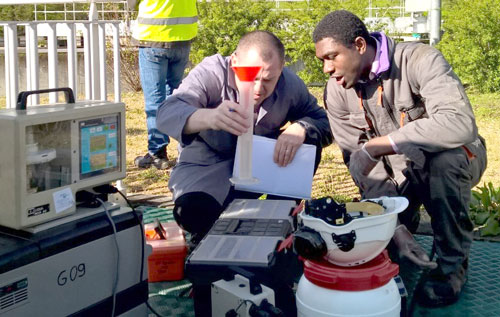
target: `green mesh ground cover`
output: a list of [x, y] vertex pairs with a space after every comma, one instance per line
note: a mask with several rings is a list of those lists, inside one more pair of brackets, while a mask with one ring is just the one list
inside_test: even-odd
[[[408, 308], [414, 316], [465, 316], [469, 317], [482, 316], [500, 316], [500, 243], [496, 242], [480, 241], [474, 241], [472, 245], [469, 263], [469, 268], [468, 281], [458, 302], [450, 306], [439, 308], [426, 308], [418, 305], [412, 301], [415, 288], [421, 275], [421, 271], [416, 270], [414, 266], [406, 265], [401, 265], [400, 269], [403, 280], [409, 294]], [[430, 253], [432, 245], [432, 237], [417, 235], [415, 239]]]
[[[413, 316], [461, 316], [468, 317], [485, 316], [489, 317], [500, 316], [500, 242], [474, 241], [472, 245], [469, 266], [468, 281], [458, 302], [451, 306], [440, 308], [427, 308], [419, 306], [413, 300], [414, 291], [422, 272], [409, 264], [400, 264], [400, 274], [408, 291], [407, 312]], [[193, 301], [188, 296], [189, 284], [188, 280], [167, 282], [149, 283], [149, 303], [160, 316], [194, 316]], [[144, 222], [149, 223], [158, 218], [163, 222], [174, 221], [171, 209], [151, 207], [140, 207], [137, 209], [144, 213]], [[432, 244], [432, 236], [415, 235], [417, 240], [430, 254]], [[151, 317], [156, 315], [150, 312]]]
[[[172, 281], [149, 283], [149, 298], [148, 302], [158, 315], [168, 317], [166, 316], [179, 317], [194, 317], [193, 301], [189, 296], [189, 290], [191, 285], [188, 280], [182, 280], [180, 281]], [[142, 212], [144, 224], [152, 223], [158, 218], [162, 223], [175, 221], [173, 216], [172, 209], [160, 208], [149, 206], [141, 206], [136, 208], [136, 210]], [[150, 309], [148, 317], [152, 317], [157, 316]]]
[[[194, 317], [193, 301], [189, 296], [190, 283], [186, 280], [181, 281], [161, 282], [153, 283], [149, 283], [149, 304], [159, 316], [186, 317]], [[149, 317], [157, 316], [153, 312], [149, 311]]]
[[154, 222], [157, 218], [162, 222], [168, 222], [175, 221], [173, 215], [173, 211], [172, 209], [160, 208], [149, 206], [141, 206], [136, 208], [136, 210], [142, 212], [143, 214], [143, 218], [144, 224], [146, 224]]

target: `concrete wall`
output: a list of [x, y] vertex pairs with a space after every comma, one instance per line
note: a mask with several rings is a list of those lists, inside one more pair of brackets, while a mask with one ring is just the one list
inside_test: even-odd
[[[85, 93], [84, 61], [83, 56], [83, 52], [77, 52], [77, 87], [78, 95], [83, 97]], [[68, 87], [67, 70], [67, 54], [61, 51], [58, 55], [58, 77], [59, 87]], [[48, 61], [47, 54], [44, 53], [40, 53], [39, 61], [40, 75], [39, 88], [44, 89], [48, 88]], [[24, 53], [19, 53], [19, 91], [26, 91], [26, 55]], [[0, 54], [0, 96], [3, 97], [6, 95], [5, 77], [5, 58], [2, 51]], [[108, 68], [107, 71], [107, 88], [108, 94], [112, 94], [114, 89], [113, 78], [113, 72]], [[126, 85], [122, 83], [122, 92], [127, 90], [127, 86]]]

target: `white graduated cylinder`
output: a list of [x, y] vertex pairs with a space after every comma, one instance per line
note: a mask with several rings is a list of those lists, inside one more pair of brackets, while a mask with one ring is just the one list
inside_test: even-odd
[[399, 317], [401, 309], [401, 297], [396, 283], [393, 278], [387, 283], [380, 287], [368, 290], [360, 291], [345, 291], [325, 288], [312, 283], [303, 275], [299, 282], [296, 297], [298, 317], [362, 317]]
[[250, 127], [247, 132], [238, 137], [237, 142], [237, 155], [239, 159], [239, 168], [237, 177], [230, 178], [232, 182], [242, 184], [258, 182], [256, 181], [258, 180], [252, 177], [252, 156], [253, 134], [253, 127], [254, 123], [253, 116], [254, 102], [253, 98], [254, 88], [254, 81], [240, 81], [239, 94], [240, 92], [240, 104], [246, 111], [248, 118], [248, 122]]

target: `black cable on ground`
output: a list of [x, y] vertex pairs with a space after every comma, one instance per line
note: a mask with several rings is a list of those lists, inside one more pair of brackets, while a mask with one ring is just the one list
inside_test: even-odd
[[149, 303], [150, 302], [146, 301], [146, 304], [149, 310], [158, 317], [164, 317], [161, 315], [157, 312], [152, 307]]

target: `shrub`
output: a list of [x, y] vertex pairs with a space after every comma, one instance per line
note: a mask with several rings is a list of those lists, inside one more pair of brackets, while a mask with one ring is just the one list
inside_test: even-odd
[[293, 65], [298, 71], [298, 75], [307, 83], [325, 83], [327, 78], [322, 72], [322, 67], [315, 57], [314, 43], [312, 41], [312, 33], [316, 25], [323, 16], [336, 9], [343, 8], [363, 16], [367, 1], [356, 1], [334, 0], [330, 1], [318, 0], [303, 1], [294, 3], [286, 3], [287, 8], [277, 9], [274, 1], [218, 0], [204, 0], [198, 3], [199, 19], [199, 30], [198, 35], [192, 46], [191, 55], [191, 62], [197, 65], [204, 57], [219, 53], [225, 56], [229, 55], [234, 51], [241, 36], [248, 32], [259, 29], [271, 31], [280, 38], [285, 46], [287, 57], [287, 66]]
[[472, 219], [476, 225], [482, 226], [481, 231], [481, 236], [494, 236], [500, 234], [500, 188], [494, 188], [493, 184], [490, 181], [487, 185], [485, 184], [477, 190], [472, 190], [472, 197], [470, 209]]
[[242, 35], [256, 29], [269, 30], [279, 36], [279, 31], [282, 26], [282, 17], [280, 12], [273, 10], [274, 6], [274, 2], [268, 1], [257, 1], [235, 0], [228, 1], [222, 0], [204, 0], [198, 3], [198, 14], [199, 18], [198, 35], [193, 43], [191, 51], [191, 62], [196, 65], [205, 57], [218, 53], [224, 56], [230, 55], [235, 49], [239, 40]]
[[322, 66], [319, 60], [315, 56], [315, 48], [312, 39], [313, 30], [321, 19], [330, 12], [339, 9], [343, 9], [348, 10], [358, 15], [362, 18], [366, 15], [366, 9], [367, 1], [356, 1], [334, 0], [329, 1], [319, 0], [311, 0], [306, 2], [302, 2], [305, 7], [301, 9], [297, 7], [295, 10], [285, 11], [287, 16], [286, 23], [287, 28], [282, 39], [285, 45], [288, 58], [289, 58], [289, 64], [300, 64], [298, 74], [307, 84], [317, 84], [324, 85], [329, 77], [322, 72]]
[[437, 47], [441, 50], [463, 82], [479, 92], [492, 92], [500, 90], [500, 37], [500, 7], [497, 0], [452, 1], [448, 0], [443, 6], [443, 27], [444, 33], [441, 41]]
[[[131, 38], [132, 37], [128, 36], [121, 39], [121, 46], [119, 51], [120, 61], [120, 77], [122, 82], [128, 89], [132, 91], [137, 92], [142, 90], [138, 61], [138, 48], [131, 43]], [[107, 60], [106, 58], [107, 69], [112, 73], [114, 69], [114, 63], [113, 52], [110, 41], [107, 44]]]

